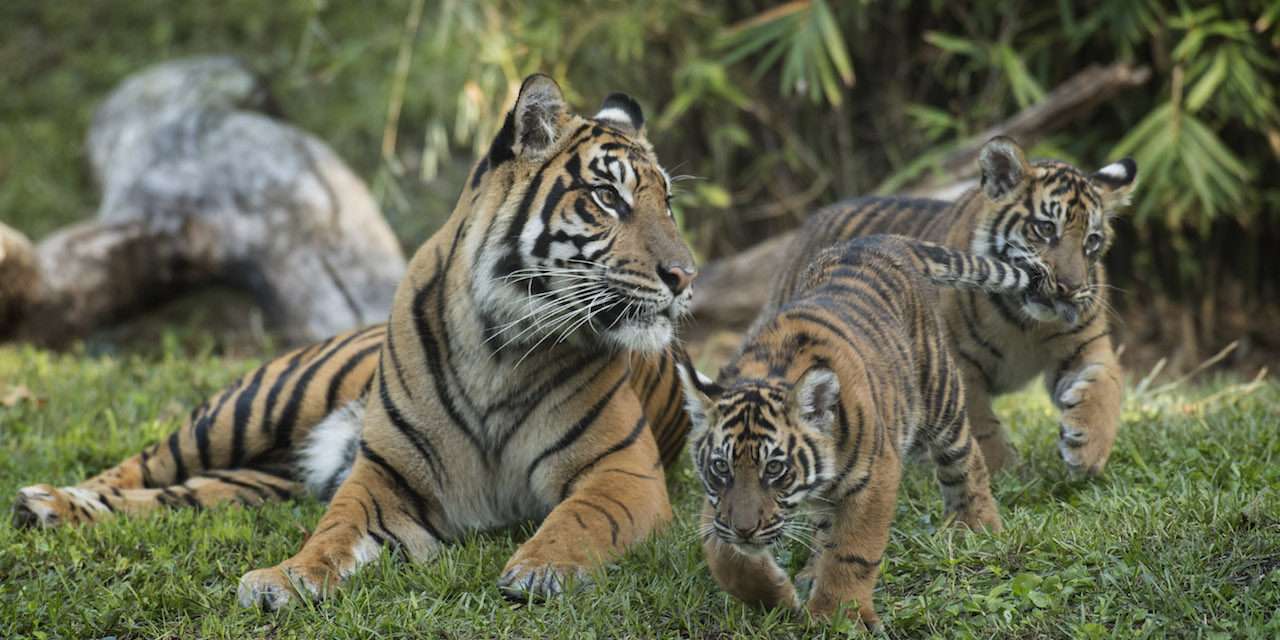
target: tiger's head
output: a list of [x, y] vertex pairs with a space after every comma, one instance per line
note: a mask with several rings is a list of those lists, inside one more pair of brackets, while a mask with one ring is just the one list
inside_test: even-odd
[[762, 552], [767, 546], [789, 537], [808, 537], [797, 529], [794, 516], [809, 497], [823, 495], [834, 475], [837, 414], [839, 410], [840, 384], [835, 372], [823, 366], [813, 366], [793, 384], [779, 378], [741, 379], [722, 387], [709, 381], [687, 364], [680, 368], [687, 408], [692, 424], [690, 447], [694, 465], [715, 514], [710, 522], [704, 522], [703, 538], [713, 535], [747, 553]]
[[973, 237], [971, 251], [1023, 265], [1046, 275], [1046, 286], [1021, 298], [1020, 311], [1033, 320], [1074, 326], [1091, 315], [1105, 285], [1101, 262], [1113, 239], [1110, 221], [1118, 209], [1126, 205], [1136, 184], [1137, 167], [1132, 159], [1122, 159], [1088, 175], [1070, 165], [1056, 161], [1028, 162], [1022, 149], [1011, 139], [1001, 136], [988, 141], [980, 152], [981, 190], [986, 205]]
[[672, 340], [677, 319], [687, 311], [695, 272], [691, 252], [679, 234], [670, 206], [671, 182], [644, 135], [644, 117], [638, 104], [627, 95], [611, 94], [597, 113], [589, 118], [569, 112], [559, 85], [548, 76], [534, 75], [524, 81], [516, 102], [485, 159], [473, 170], [468, 189], [475, 208], [495, 211], [476, 251], [475, 292], [488, 333], [496, 348], [513, 343], [526, 345], [573, 340], [639, 351], [658, 351]]

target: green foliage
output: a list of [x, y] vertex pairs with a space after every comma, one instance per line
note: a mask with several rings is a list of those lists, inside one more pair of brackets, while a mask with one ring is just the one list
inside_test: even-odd
[[[1132, 220], [1161, 246], [1188, 266], [1172, 284], [1194, 289], [1217, 223], [1256, 229], [1275, 222], [1280, 198], [1280, 61], [1280, 6], [1273, 1], [1237, 0], [1211, 4], [1152, 0], [975, 3], [971, 6], [920, 0], [881, 3], [799, 0], [777, 5], [756, 0], [731, 3], [656, 0], [651, 2], [399, 0], [376, 4], [297, 0], [269, 3], [234, 0], [213, 5], [154, 0], [129, 3], [56, 3], [20, 0], [0, 5], [0, 115], [9, 126], [0, 128], [0, 217], [37, 237], [93, 211], [95, 198], [80, 146], [95, 103], [125, 75], [162, 58], [214, 51], [239, 52], [269, 75], [287, 117], [326, 140], [367, 179], [406, 247], [414, 247], [446, 217], [471, 158], [483, 152], [525, 74], [539, 69], [554, 75], [576, 107], [587, 112], [609, 91], [630, 91], [645, 105], [659, 154], [679, 173], [700, 178], [684, 184], [676, 204], [692, 240], [706, 258], [736, 250], [793, 225], [810, 210], [837, 198], [902, 188], [934, 168], [939, 154], [1037, 100], [1087, 65], [1126, 61], [1152, 68], [1149, 86], [1122, 94], [1041, 146], [1097, 167], [1125, 152], [1139, 159], [1141, 180]], [[1268, 240], [1260, 236], [1241, 251], [1255, 265]]]
[[728, 66], [752, 56], [760, 57], [751, 79], [757, 81], [775, 66], [781, 65], [781, 89], [783, 94], [807, 95], [816, 102], [824, 99], [834, 107], [842, 103], [842, 87], [853, 86], [855, 77], [844, 40], [834, 15], [824, 0], [791, 2], [761, 13], [724, 31], [720, 46], [728, 52], [721, 61]]
[[[1128, 403], [1118, 444], [1104, 478], [1071, 480], [1055, 454], [1056, 415], [1039, 388], [1000, 400], [997, 408], [1012, 426], [1024, 464], [994, 481], [1007, 531], [997, 535], [964, 535], [941, 524], [941, 501], [929, 467], [908, 467], [876, 602], [891, 637], [983, 638], [1194, 637], [1271, 638], [1280, 632], [1280, 491], [1280, 439], [1273, 437], [1280, 386], [1272, 382], [1250, 393], [1220, 384]], [[428, 563], [402, 563], [387, 555], [358, 573], [336, 599], [275, 614], [238, 609], [234, 600], [236, 581], [245, 571], [276, 563], [294, 552], [324, 508], [308, 499], [253, 510], [230, 506], [201, 512], [182, 510], [117, 520], [94, 527], [27, 532], [0, 521], [0, 637], [244, 637], [795, 638], [860, 636], [846, 618], [826, 627], [785, 612], [761, 612], [725, 597], [706, 573], [695, 531], [700, 489], [686, 462], [670, 474], [676, 524], [596, 577], [595, 589], [544, 605], [516, 606], [504, 601], [493, 586], [504, 562], [531, 528], [468, 537]], [[0, 400], [21, 384], [34, 396], [0, 408], [0, 512], [7, 513], [17, 488], [36, 482], [70, 483], [115, 463], [175, 429], [193, 404], [252, 367], [254, 362], [185, 355], [172, 340], [156, 357], [95, 357], [53, 354], [28, 348], [0, 348]], [[804, 563], [803, 549], [785, 551], [793, 568]]]

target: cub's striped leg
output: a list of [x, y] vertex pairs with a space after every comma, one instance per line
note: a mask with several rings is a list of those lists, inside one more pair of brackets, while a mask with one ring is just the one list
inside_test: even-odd
[[879, 627], [879, 620], [872, 603], [872, 595], [882, 557], [887, 545], [901, 473], [898, 459], [882, 456], [875, 460], [869, 470], [871, 475], [867, 485], [832, 507], [833, 521], [828, 534], [822, 538], [821, 554], [816, 562], [814, 583], [806, 607], [812, 615], [825, 618], [830, 617], [842, 605], [856, 600], [859, 615], [864, 625], [873, 629]]
[[549, 457], [540, 456], [532, 468], [531, 478], [549, 502], [559, 502], [536, 531], [507, 562], [497, 585], [509, 597], [521, 599], [550, 597], [562, 593], [570, 580], [586, 578], [588, 572], [617, 557], [671, 520], [672, 515], [657, 446], [634, 397], [612, 403], [590, 429], [595, 432], [581, 437], [577, 444]]
[[14, 521], [20, 526], [54, 526], [62, 524], [82, 524], [95, 522], [122, 514], [143, 514], [162, 508], [177, 507], [205, 508], [229, 502], [255, 506], [271, 501], [287, 499], [299, 493], [303, 488], [284, 470], [277, 471], [239, 469], [209, 472], [189, 478], [182, 483], [158, 489], [126, 489], [104, 486], [95, 489], [82, 486], [58, 489], [48, 485], [36, 485], [21, 489], [14, 507]]
[[[86, 497], [98, 494], [109, 495], [117, 491], [170, 488], [181, 494], [185, 481], [216, 471], [229, 471], [287, 469], [295, 448], [312, 428], [327, 415], [360, 395], [371, 377], [384, 330], [381, 326], [337, 336], [325, 342], [290, 352], [254, 370], [192, 411], [184, 426], [161, 441], [105, 471], [73, 487], [55, 488], [40, 484], [21, 490], [16, 502], [15, 524], [24, 525], [96, 522], [114, 515], [110, 509], [92, 509], [93, 503], [106, 504]], [[131, 513], [150, 509], [123, 509]], [[75, 510], [76, 504], [85, 507], [84, 511]]]
[[273, 611], [290, 603], [299, 595], [312, 598], [326, 598], [360, 567], [377, 558], [388, 544], [414, 561], [430, 559], [442, 542], [435, 499], [410, 487], [401, 475], [378, 456], [366, 449], [357, 459], [349, 477], [341, 484], [312, 535], [297, 554], [276, 566], [249, 572], [240, 579], [237, 602], [244, 607], [260, 606]]
[[930, 448], [936, 467], [937, 478], [943, 498], [945, 511], [948, 516], [954, 516], [956, 523], [961, 523], [976, 531], [982, 529], [997, 532], [1003, 529], [997, 505], [990, 491], [990, 479], [980, 448], [974, 446], [967, 420], [962, 416], [935, 439]]
[[1010, 442], [1008, 429], [995, 414], [990, 393], [985, 381], [980, 374], [970, 375], [970, 368], [961, 363], [967, 373], [964, 377], [965, 405], [972, 435], [981, 449], [986, 468], [992, 473], [1015, 466], [1018, 461], [1018, 454]]
[[[1071, 471], [1095, 475], [1103, 470], [1111, 452], [1119, 427], [1123, 389], [1121, 381], [1121, 370], [1112, 350], [1109, 337], [1101, 327], [1098, 334], [1083, 339], [1073, 352], [1054, 369], [1045, 373], [1046, 386], [1053, 402], [1062, 412], [1059, 436], [1059, 452]], [[1094, 324], [1105, 325], [1105, 321]]]
[[701, 531], [704, 554], [712, 576], [725, 592], [749, 604], [769, 608], [777, 607], [796, 608], [799, 604], [796, 589], [786, 573], [767, 550], [750, 555], [721, 540], [714, 530], [715, 509], [708, 503], [703, 508]]

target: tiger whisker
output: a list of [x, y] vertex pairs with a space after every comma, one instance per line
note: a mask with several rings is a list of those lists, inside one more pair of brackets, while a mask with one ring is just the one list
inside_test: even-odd
[[[588, 290], [577, 292], [573, 295], [562, 300], [559, 304], [547, 305], [523, 317], [521, 321], [532, 318], [533, 322], [494, 350], [494, 355], [510, 345], [531, 332], [541, 329], [552, 323], [557, 327], [576, 316], [580, 311], [578, 304], [589, 296], [594, 295], [593, 291]], [[510, 327], [496, 333], [485, 341], [485, 343], [510, 329]]]

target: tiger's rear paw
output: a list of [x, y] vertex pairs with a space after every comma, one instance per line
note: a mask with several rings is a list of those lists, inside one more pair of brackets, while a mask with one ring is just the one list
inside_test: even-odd
[[93, 522], [104, 519], [110, 515], [110, 510], [97, 495], [88, 490], [73, 488], [59, 489], [47, 484], [39, 484], [20, 489], [13, 507], [13, 524], [19, 528], [50, 527], [66, 524], [76, 524]]

